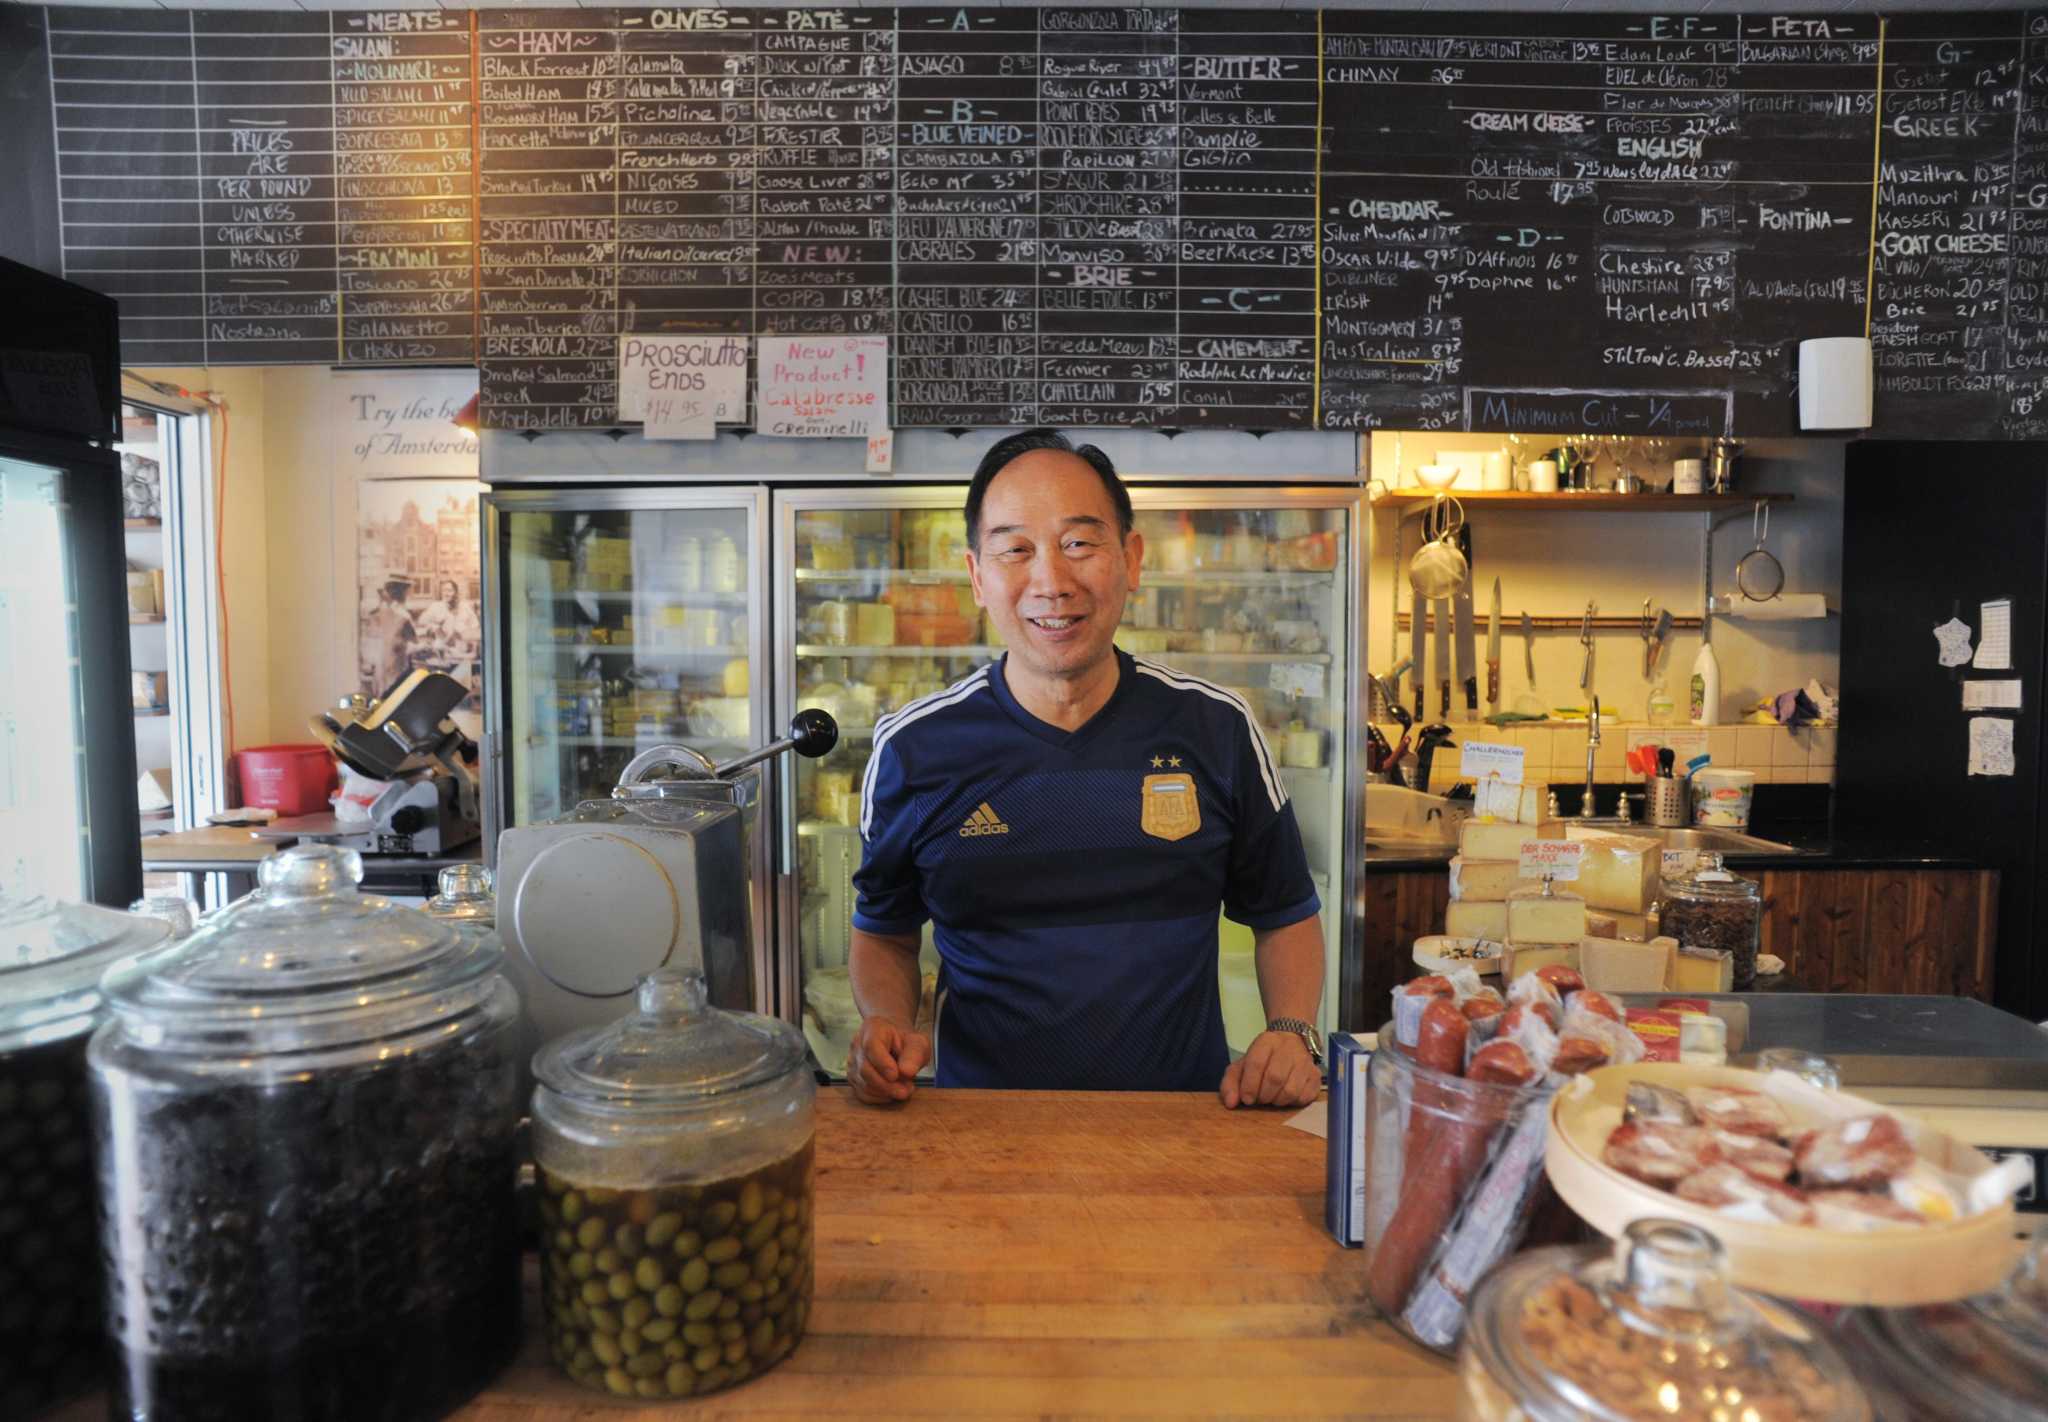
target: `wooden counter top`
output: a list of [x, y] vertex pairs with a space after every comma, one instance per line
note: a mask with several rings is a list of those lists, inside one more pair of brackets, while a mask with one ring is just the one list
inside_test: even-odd
[[555, 1373], [539, 1333], [537, 1288], [529, 1297], [527, 1350], [493, 1388], [452, 1415], [463, 1422], [647, 1422], [738, 1417], [1333, 1417], [1435, 1419], [1454, 1415], [1451, 1365], [1400, 1337], [1363, 1302], [1364, 1253], [1339, 1249], [1322, 1229], [1323, 1142], [1284, 1125], [1291, 1111], [1225, 1111], [1212, 1094], [923, 1091], [899, 1109], [864, 1108], [835, 1086], [819, 1092], [817, 1279], [807, 1337], [792, 1357], [763, 1377], [706, 1399], [636, 1405], [584, 1390]]

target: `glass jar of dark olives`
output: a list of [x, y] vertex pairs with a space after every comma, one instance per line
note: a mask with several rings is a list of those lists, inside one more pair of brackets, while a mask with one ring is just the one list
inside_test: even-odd
[[815, 1087], [802, 1037], [785, 1022], [710, 1007], [701, 975], [664, 969], [641, 979], [637, 1012], [616, 1023], [558, 1038], [535, 1057], [534, 1144], [541, 1186], [543, 1323], [554, 1361], [571, 1379], [596, 1391], [648, 1399], [700, 1396], [740, 1383], [783, 1361], [800, 1342], [811, 1304], [815, 1229], [813, 1152]]
[[99, 908], [0, 895], [0, 1418], [25, 1419], [102, 1382], [105, 1351], [86, 1056], [87, 1040], [103, 1014], [98, 978], [112, 960], [159, 945], [170, 933], [168, 924]]
[[103, 986], [114, 1015], [91, 1042], [110, 1318], [118, 1364], [111, 1413], [136, 1422], [409, 1422], [442, 1416], [508, 1364], [519, 1343], [521, 1237], [516, 1200], [518, 1097], [514, 1048], [517, 1005], [494, 935], [462, 932], [357, 889], [363, 869], [355, 853], [305, 844], [264, 861], [259, 893], [215, 915], [189, 939], [111, 970]]

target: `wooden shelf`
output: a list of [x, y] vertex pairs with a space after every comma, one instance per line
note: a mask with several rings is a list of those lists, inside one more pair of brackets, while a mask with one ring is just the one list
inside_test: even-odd
[[[1575, 491], [1552, 493], [1533, 493], [1513, 491], [1444, 491], [1470, 511], [1479, 509], [1513, 511], [1631, 513], [1677, 513], [1749, 508], [1759, 503], [1791, 503], [1792, 495], [1781, 493], [1741, 493], [1682, 495], [1651, 493], [1624, 494], [1605, 491]], [[1392, 491], [1374, 502], [1373, 508], [1391, 508], [1404, 511], [1429, 507], [1438, 497], [1437, 491], [1407, 489]]]
[[160, 530], [162, 526], [162, 518], [136, 518], [130, 517], [123, 520], [124, 528], [131, 531], [148, 530]]

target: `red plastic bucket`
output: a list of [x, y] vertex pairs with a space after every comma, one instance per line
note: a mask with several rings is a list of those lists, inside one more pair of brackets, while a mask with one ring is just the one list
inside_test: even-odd
[[339, 782], [334, 761], [328, 750], [317, 744], [281, 744], [242, 749], [236, 754], [244, 806], [271, 808], [284, 817], [324, 812], [330, 807], [329, 795]]

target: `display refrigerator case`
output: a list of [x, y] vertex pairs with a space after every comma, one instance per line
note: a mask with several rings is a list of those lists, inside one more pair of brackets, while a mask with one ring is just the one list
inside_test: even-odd
[[[839, 1075], [858, 1019], [847, 978], [854, 874], [861, 859], [859, 792], [877, 718], [1003, 655], [994, 630], [974, 601], [965, 568], [964, 486], [777, 491], [775, 496], [776, 716], [819, 705], [838, 719], [842, 739], [831, 755], [781, 768], [787, 871], [780, 886], [780, 967], [785, 1015], [795, 1010], [821, 1066]], [[1319, 1023], [1326, 1033], [1337, 1023], [1341, 963], [1358, 948], [1354, 807], [1362, 803], [1363, 759], [1356, 747], [1361, 668], [1351, 652], [1362, 607], [1360, 507], [1356, 491], [1337, 488], [1218, 489], [1133, 486], [1136, 525], [1147, 543], [1141, 584], [1127, 605], [1117, 644], [1234, 691], [1258, 714], [1293, 804], [1323, 907], [1325, 985]], [[1249, 929], [1224, 919], [1220, 927], [1219, 988], [1230, 1047], [1241, 1052], [1264, 1026]], [[924, 1018], [929, 1019], [938, 962], [926, 925]]]
[[[553, 819], [586, 800], [609, 798], [629, 760], [650, 746], [682, 742], [719, 761], [769, 740], [769, 687], [755, 669], [767, 667], [767, 495], [764, 488], [495, 490], [483, 498], [486, 611], [484, 758], [485, 854], [493, 865], [500, 831]], [[767, 776], [761, 794], [744, 809], [760, 1008], [773, 1012], [774, 818]]]

